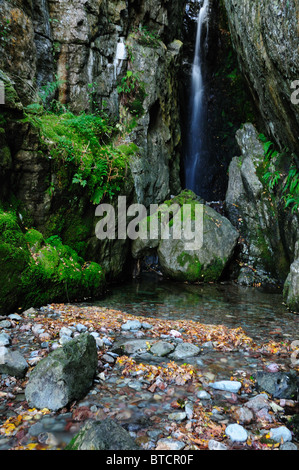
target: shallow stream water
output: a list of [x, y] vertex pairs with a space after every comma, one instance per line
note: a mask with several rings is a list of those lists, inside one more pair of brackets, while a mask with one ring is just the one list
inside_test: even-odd
[[170, 320], [191, 320], [206, 324], [224, 325], [230, 328], [242, 327], [246, 334], [258, 343], [272, 340], [299, 339], [299, 315], [290, 312], [283, 303], [282, 290], [268, 290], [261, 288], [244, 287], [229, 283], [217, 284], [193, 285], [168, 281], [151, 274], [144, 274], [140, 280], [133, 280], [124, 284], [110, 287], [110, 292], [104, 299], [92, 304], [124, 311], [130, 314], [139, 316], [159, 318]]

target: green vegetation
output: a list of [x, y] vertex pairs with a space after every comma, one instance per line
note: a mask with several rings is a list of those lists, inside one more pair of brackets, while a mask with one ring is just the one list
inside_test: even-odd
[[120, 95], [121, 99], [121, 103], [133, 116], [140, 117], [144, 114], [143, 102], [146, 96], [145, 83], [141, 79], [140, 74], [131, 70], [128, 70], [125, 76], [121, 80], [117, 88], [117, 90]]
[[258, 168], [259, 173], [271, 194], [278, 195], [284, 203], [285, 210], [290, 207], [292, 213], [298, 212], [299, 206], [299, 171], [296, 164], [296, 155], [288, 153], [287, 149], [280, 153], [275, 149], [275, 145], [262, 134], [260, 134], [260, 138], [264, 146], [264, 159], [262, 165]]
[[11, 25], [11, 21], [7, 18], [4, 18], [0, 20], [0, 46], [2, 42], [2, 44], [6, 45], [9, 40], [11, 30], [10, 23]]
[[182, 267], [188, 264], [187, 271], [184, 275], [184, 279], [185, 279], [189, 282], [203, 281], [204, 282], [210, 282], [218, 280], [222, 273], [224, 267], [227, 261], [218, 259], [211, 265], [206, 267], [201, 264], [196, 256], [187, 252], [182, 252], [177, 259], [179, 263]]
[[51, 302], [82, 300], [89, 297], [98, 297], [103, 293], [105, 278], [102, 268], [95, 262], [86, 262], [73, 250], [62, 243], [59, 237], [52, 237], [45, 241], [41, 233], [36, 230], [23, 231], [15, 213], [0, 211], [0, 229], [1, 233], [0, 252], [0, 313], [7, 313], [13, 309], [22, 308], [20, 309], [44, 305]]
[[82, 113], [78, 117], [69, 111], [58, 115], [54, 113], [46, 113], [36, 114], [37, 107], [31, 105], [27, 110], [27, 120], [40, 130], [42, 141], [47, 145], [49, 157], [53, 159], [57, 166], [60, 183], [67, 188], [70, 176], [72, 185], [79, 185], [85, 189], [92, 203], [99, 204], [105, 196], [112, 198], [121, 188], [121, 184], [127, 168], [127, 153], [124, 145], [119, 148], [115, 146], [112, 139], [116, 131], [114, 127], [104, 118], [99, 115]]
[[147, 27], [143, 26], [140, 25], [139, 28], [134, 30], [132, 34], [139, 44], [146, 47], [156, 48], [160, 46], [161, 45], [161, 41], [156, 30], [154, 30], [150, 31]]

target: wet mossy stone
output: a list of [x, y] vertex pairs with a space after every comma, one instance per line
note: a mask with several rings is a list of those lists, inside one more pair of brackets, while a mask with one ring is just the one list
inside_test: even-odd
[[101, 421], [88, 421], [71, 441], [66, 448], [66, 450], [139, 450], [139, 447], [129, 433], [121, 425], [108, 418]]

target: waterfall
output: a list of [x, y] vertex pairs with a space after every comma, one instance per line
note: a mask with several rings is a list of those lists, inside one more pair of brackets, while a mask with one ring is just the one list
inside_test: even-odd
[[123, 37], [120, 37], [119, 41], [117, 44], [116, 52], [113, 64], [114, 68], [114, 77], [116, 80], [118, 73], [119, 75], [124, 60], [126, 60], [127, 56], [126, 48]]
[[209, 0], [203, 0], [203, 3], [199, 11], [194, 58], [192, 68], [190, 106], [190, 120], [188, 129], [189, 131], [185, 161], [185, 168], [186, 188], [192, 190], [197, 194], [200, 194], [200, 182], [198, 178], [201, 166], [204, 162], [205, 144], [205, 130], [204, 99], [204, 88], [202, 68], [202, 63], [203, 37], [202, 30], [207, 20], [209, 4]]

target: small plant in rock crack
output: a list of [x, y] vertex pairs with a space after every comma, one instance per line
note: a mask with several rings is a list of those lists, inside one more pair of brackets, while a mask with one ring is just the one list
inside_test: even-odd
[[146, 96], [145, 87], [145, 83], [141, 80], [139, 72], [133, 72], [132, 70], [128, 70], [125, 76], [121, 80], [117, 88], [117, 92], [121, 95], [121, 102], [124, 107], [133, 115], [140, 117], [144, 113], [143, 102]]

